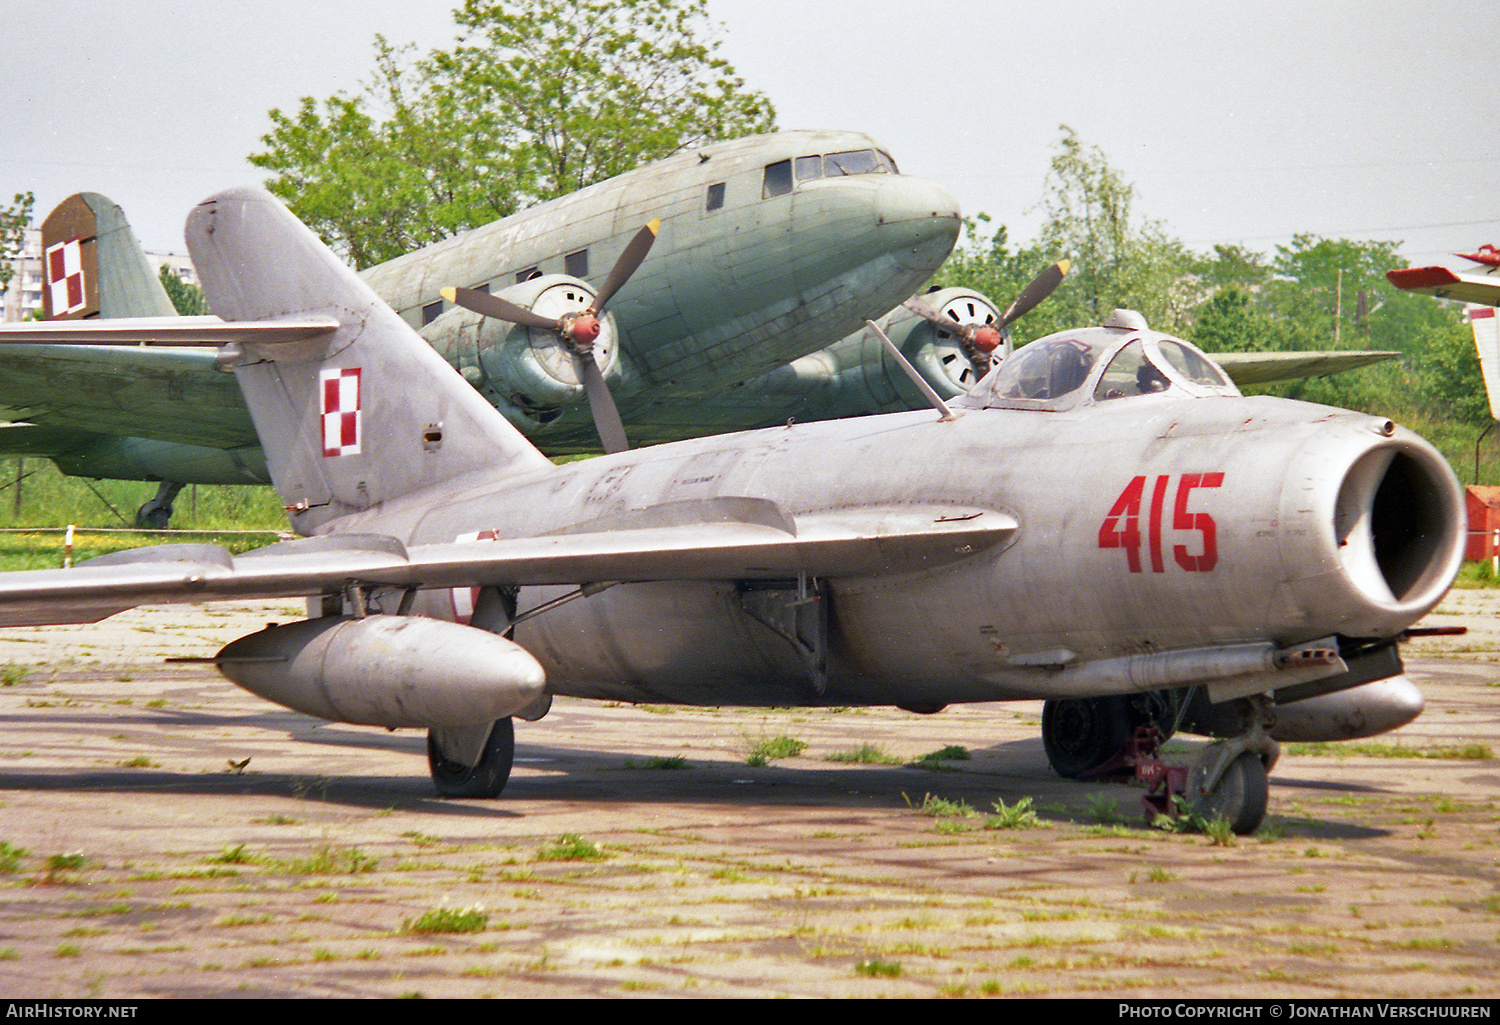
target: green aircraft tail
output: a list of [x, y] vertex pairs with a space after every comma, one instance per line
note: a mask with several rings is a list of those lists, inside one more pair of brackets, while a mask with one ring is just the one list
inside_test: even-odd
[[122, 318], [174, 316], [176, 312], [120, 207], [101, 194], [82, 192], [66, 198], [48, 216], [41, 227], [44, 256], [44, 310], [47, 319]]

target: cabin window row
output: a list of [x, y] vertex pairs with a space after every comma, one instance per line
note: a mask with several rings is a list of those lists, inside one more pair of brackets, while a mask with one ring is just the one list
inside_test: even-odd
[[[564, 256], [564, 273], [575, 278], [586, 278], [589, 272], [589, 254], [587, 248]], [[422, 306], [421, 322], [423, 326], [428, 325], [445, 311], [447, 307], [442, 299]], [[515, 283], [523, 283], [543, 276], [540, 268], [534, 266], [515, 273]], [[491, 290], [489, 282], [474, 286], [475, 290], [487, 293]]]

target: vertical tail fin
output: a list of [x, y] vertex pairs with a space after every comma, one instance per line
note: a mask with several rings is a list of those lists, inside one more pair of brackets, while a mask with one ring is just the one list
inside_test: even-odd
[[1495, 307], [1485, 306], [1470, 306], [1467, 313], [1474, 336], [1492, 417], [1500, 421], [1500, 321]]
[[42, 226], [44, 308], [46, 319], [119, 318], [174, 316], [176, 311], [151, 267], [121, 208], [106, 197], [95, 193], [81, 193], [68, 197], [49, 214]]
[[226, 321], [269, 320], [321, 314], [339, 321], [332, 333], [296, 343], [248, 343], [225, 361], [234, 368], [262, 442], [272, 479], [300, 533], [311, 533], [328, 521], [481, 469], [502, 469], [522, 473], [548, 468], [552, 464], [404, 323], [366, 284], [275, 198], [261, 189], [234, 189], [204, 200], [187, 219], [186, 240], [211, 308]]

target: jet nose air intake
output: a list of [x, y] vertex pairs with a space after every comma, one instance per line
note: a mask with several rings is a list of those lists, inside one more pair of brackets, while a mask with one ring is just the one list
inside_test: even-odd
[[1435, 452], [1394, 440], [1376, 445], [1357, 458], [1344, 475], [1338, 491], [1333, 524], [1339, 561], [1347, 578], [1372, 606], [1394, 612], [1424, 611], [1434, 605], [1446, 591], [1461, 560], [1465, 529], [1462, 496], [1451, 471]]

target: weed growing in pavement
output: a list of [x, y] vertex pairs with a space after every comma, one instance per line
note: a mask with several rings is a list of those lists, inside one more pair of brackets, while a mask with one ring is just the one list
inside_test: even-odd
[[411, 934], [467, 933], [482, 932], [488, 924], [489, 916], [480, 905], [471, 905], [461, 908], [440, 907], [431, 909], [414, 920], [408, 919], [403, 923], [402, 931]]
[[544, 861], [595, 861], [604, 859], [605, 854], [598, 845], [575, 834], [566, 833], [559, 836], [555, 844], [539, 850], [535, 860]]
[[1003, 800], [997, 800], [994, 804], [995, 814], [985, 819], [985, 829], [1022, 829], [1039, 828], [1042, 824], [1032, 806], [1032, 798], [1028, 796], [1018, 800], [1008, 807]]
[[806, 742], [784, 735], [771, 738], [765, 738], [752, 745], [747, 761], [749, 765], [759, 767], [767, 765], [773, 759], [799, 756], [807, 747]]

